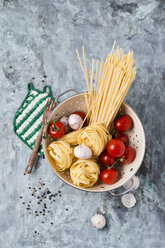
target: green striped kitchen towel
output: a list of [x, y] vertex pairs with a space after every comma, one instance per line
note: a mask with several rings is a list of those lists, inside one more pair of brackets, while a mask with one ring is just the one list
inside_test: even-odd
[[[13, 129], [16, 134], [29, 148], [33, 149], [37, 136], [42, 124], [43, 113], [44, 111], [45, 105], [48, 99], [52, 98], [51, 89], [51, 87], [47, 85], [43, 87], [43, 91], [34, 88], [33, 84], [29, 83], [27, 86], [28, 90], [28, 93], [18, 110], [16, 112], [14, 116], [13, 123]], [[39, 151], [39, 155], [43, 155], [42, 145], [41, 144]]]

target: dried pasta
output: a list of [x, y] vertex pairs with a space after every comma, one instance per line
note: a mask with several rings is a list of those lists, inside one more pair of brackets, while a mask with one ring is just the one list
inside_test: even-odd
[[80, 132], [80, 130], [76, 130], [78, 131], [74, 131], [67, 134], [61, 137], [59, 140], [62, 140], [68, 143], [72, 146], [74, 146], [78, 145], [77, 136]]
[[[88, 93], [85, 97], [87, 112], [87, 119], [89, 120], [89, 124], [100, 122], [104, 123], [108, 130], [117, 113], [134, 78], [136, 73], [136, 67], [133, 67], [134, 63], [133, 52], [131, 51], [124, 55], [122, 49], [118, 47], [117, 48], [116, 52], [113, 52], [115, 45], [115, 41], [111, 51], [106, 58], [105, 63], [101, 58], [100, 63], [100, 68], [98, 59], [96, 63], [95, 78], [94, 75], [94, 66], [95, 62], [92, 59], [92, 68], [88, 74], [86, 67], [84, 47], [82, 48], [83, 54], [84, 67], [77, 50], [76, 51], [88, 88]], [[90, 86], [89, 83], [89, 77], [90, 79]], [[99, 72], [97, 71], [99, 66]], [[92, 84], [94, 80], [94, 85]]]
[[105, 149], [105, 145], [106, 146], [108, 141], [112, 139], [112, 137], [109, 133], [107, 129], [103, 124], [99, 123], [95, 123], [88, 126], [81, 130], [81, 132], [79, 133], [77, 138], [78, 142], [79, 145], [84, 144], [88, 146], [92, 151], [94, 156], [99, 156], [101, 152]]
[[95, 161], [91, 160], [79, 160], [73, 164], [70, 168], [70, 173], [71, 179], [74, 185], [75, 185], [79, 187], [85, 188], [87, 187], [91, 187], [95, 184], [98, 179], [100, 171], [98, 164]]
[[95, 61], [93, 58], [91, 68], [88, 73], [86, 62], [84, 47], [82, 47], [83, 59], [81, 62], [80, 56], [77, 50], [76, 51], [85, 79], [88, 91], [84, 94], [86, 106], [86, 117], [83, 122], [84, 123], [87, 119], [87, 127], [82, 128], [83, 124], [80, 129], [67, 134], [62, 137], [57, 141], [51, 143], [48, 148], [48, 152], [54, 159], [57, 170], [62, 171], [70, 167], [70, 176], [73, 183], [75, 185], [82, 188], [91, 187], [95, 184], [98, 179], [100, 171], [99, 166], [93, 159], [78, 159], [75, 163], [74, 160], [73, 150], [72, 146], [84, 144], [91, 149], [94, 157], [99, 156], [106, 146], [108, 142], [112, 137], [110, 133], [109, 134], [110, 127], [121, 105], [136, 74], [136, 68], [134, 65], [133, 52], [129, 50], [128, 54], [124, 54], [122, 49], [118, 47], [114, 53], [115, 41], [111, 51], [104, 62], [103, 59]]
[[67, 142], [63, 141], [54, 141], [49, 145], [47, 149], [51, 157], [54, 159], [55, 165], [58, 171], [63, 171], [71, 166], [73, 157], [74, 157], [73, 150], [73, 149]]

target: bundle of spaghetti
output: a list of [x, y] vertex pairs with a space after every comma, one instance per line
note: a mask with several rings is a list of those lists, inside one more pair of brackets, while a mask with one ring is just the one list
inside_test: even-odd
[[74, 185], [84, 188], [93, 186], [94, 184], [98, 179], [100, 171], [99, 168], [98, 164], [95, 161], [91, 160], [82, 159], [78, 159], [70, 168], [70, 173], [71, 179]]
[[101, 152], [105, 149], [106, 146], [108, 141], [112, 139], [112, 137], [109, 133], [106, 127], [101, 123], [94, 123], [82, 129], [78, 135], [77, 139], [79, 145], [84, 144], [90, 148], [91, 149], [94, 156], [99, 156]]
[[69, 144], [67, 142], [63, 141], [55, 141], [51, 143], [47, 149], [50, 155], [53, 159], [56, 167], [58, 171], [63, 171], [71, 166], [73, 157], [74, 157], [73, 150]]
[[72, 146], [74, 146], [78, 145], [77, 137], [80, 132], [80, 130], [75, 130], [77, 131], [73, 131], [63, 136], [58, 140], [60, 140], [64, 141], [68, 143]]
[[[77, 50], [76, 51], [88, 88], [88, 92], [85, 98], [87, 109], [87, 113], [89, 124], [102, 122], [109, 130], [109, 128], [117, 113], [134, 78], [136, 73], [136, 68], [137, 67], [133, 68], [134, 62], [133, 56], [133, 52], [129, 51], [125, 56], [122, 49], [118, 47], [117, 48], [116, 52], [113, 52], [115, 45], [115, 41], [111, 51], [106, 58], [105, 63], [101, 58], [100, 64], [99, 74], [98, 71], [99, 63], [97, 59], [95, 73], [95, 77], [93, 80], [94, 70], [94, 66], [95, 62], [92, 59], [92, 68], [89, 73], [90, 75], [90, 86], [89, 84], [88, 73], [86, 67], [85, 55], [84, 48], [82, 48], [83, 54], [84, 67]], [[93, 87], [93, 81], [95, 82]]]

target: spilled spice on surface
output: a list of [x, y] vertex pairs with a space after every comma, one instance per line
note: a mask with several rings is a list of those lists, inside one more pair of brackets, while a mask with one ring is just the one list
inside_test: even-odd
[[[52, 205], [56, 200], [57, 198], [59, 201], [59, 197], [62, 197], [62, 193], [59, 189], [57, 192], [51, 192], [50, 189], [45, 187], [45, 183], [43, 183], [41, 178], [39, 178], [38, 183], [38, 185], [34, 187], [35, 186], [28, 186], [30, 200], [29, 198], [28, 201], [25, 201], [24, 197], [21, 193], [20, 198], [22, 200], [21, 204], [26, 208], [24, 208], [27, 212], [29, 216], [30, 214], [29, 218], [37, 218], [37, 222], [40, 221], [41, 225], [45, 223], [47, 219], [46, 215], [48, 215], [52, 217], [53, 214]], [[33, 238], [34, 238], [39, 235], [39, 232], [35, 230], [34, 233]], [[53, 222], [48, 222], [52, 225], [51, 226], [55, 223]], [[66, 211], [68, 211], [68, 208], [65, 208]], [[46, 243], [44, 242], [43, 242], [44, 244]], [[44, 217], [44, 221], [43, 219]]]

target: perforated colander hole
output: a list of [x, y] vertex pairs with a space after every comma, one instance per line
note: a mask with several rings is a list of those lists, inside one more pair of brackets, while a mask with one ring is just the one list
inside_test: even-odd
[[81, 105], [85, 104], [83, 103], [85, 102], [80, 102]]
[[70, 104], [71, 105], [73, 105], [72, 101]]
[[138, 147], [135, 148], [138, 149]]
[[70, 173], [68, 172], [65, 173], [68, 175], [70, 175]]
[[69, 108], [70, 111], [72, 108]]
[[139, 143], [139, 140], [137, 140], [137, 143]]
[[102, 188], [106, 188], [103, 186], [99, 187]]
[[134, 133], [134, 130], [131, 131]]
[[63, 110], [62, 114], [65, 115], [65, 112]]
[[136, 136], [137, 137], [138, 137], [137, 133]]
[[58, 116], [59, 114], [60, 113], [56, 113], [55, 116]]
[[135, 140], [135, 138], [132, 139]]
[[78, 107], [78, 110], [80, 110], [80, 107]]
[[77, 104], [80, 102], [76, 101]]

